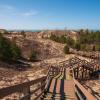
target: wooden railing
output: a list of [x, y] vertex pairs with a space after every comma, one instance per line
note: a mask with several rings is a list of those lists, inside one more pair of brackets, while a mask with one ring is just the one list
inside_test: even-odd
[[78, 81], [74, 79], [75, 87], [75, 91], [77, 95], [77, 96], [79, 99], [80, 100], [96, 100], [96, 98], [83, 87]]
[[[60, 71], [59, 68], [52, 66], [50, 67], [49, 67], [48, 71], [47, 76], [42, 77], [31, 81], [16, 85], [4, 88], [0, 89], [0, 99], [7, 96], [12, 94], [15, 93], [22, 93], [24, 96], [19, 99], [22, 100], [30, 100], [32, 94], [34, 94], [38, 91], [40, 90], [41, 91], [40, 94], [36, 94], [38, 95], [33, 98], [35, 99], [39, 98], [46, 89], [47, 85], [48, 84], [49, 84], [51, 78], [57, 75], [57, 73], [58, 75]], [[34, 86], [35, 90], [32, 90], [31, 92], [31, 88], [29, 87]], [[36, 86], [33, 85], [37, 85], [36, 84], [40, 86], [37, 86], [37, 89]]]
[[49, 68], [48, 75], [49, 76], [54, 77], [59, 74], [61, 68], [56, 67], [52, 66]]
[[[46, 76], [39, 78], [35, 80], [28, 82], [27, 82], [20, 84], [8, 87], [0, 89], [0, 99], [2, 99], [4, 97], [9, 95], [13, 93], [22, 93], [25, 95], [21, 98], [19, 99], [23, 100], [30, 100], [31, 95], [38, 91], [39, 90], [41, 90], [41, 93], [40, 94], [39, 93], [37, 97], [39, 97], [39, 96], [44, 90], [45, 84], [46, 84], [45, 79], [46, 81]], [[36, 90], [30, 91], [30, 87], [36, 84], [39, 84], [40, 82], [40, 86], [35, 89]]]
[[70, 52], [74, 54], [79, 55], [84, 57], [88, 57], [94, 59], [100, 59], [100, 52], [98, 51], [88, 51], [90, 52], [84, 51], [79, 51], [72, 49], [70, 49]]

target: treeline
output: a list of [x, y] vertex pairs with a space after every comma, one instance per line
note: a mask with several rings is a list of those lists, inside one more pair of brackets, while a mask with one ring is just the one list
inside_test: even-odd
[[69, 37], [64, 35], [60, 36], [57, 36], [53, 34], [51, 34], [50, 39], [56, 42], [63, 43], [63, 44], [67, 43], [69, 45], [73, 45], [74, 41], [73, 39]]
[[81, 30], [76, 33], [80, 34], [78, 35], [76, 40], [72, 39], [71, 37], [62, 35], [63, 36], [57, 36], [52, 34], [50, 37], [50, 39], [57, 42], [66, 44], [66, 45], [64, 49], [65, 54], [67, 49], [68, 52], [68, 47], [71, 48], [78, 50], [85, 51], [100, 51], [100, 31], [95, 31], [97, 32], [86, 30]]
[[20, 48], [15, 44], [17, 43], [13, 43], [9, 41], [9, 40], [4, 37], [3, 36], [0, 32], [0, 59], [2, 60], [6, 60], [10, 61], [13, 60], [17, 60], [21, 58], [21, 53]]
[[87, 44], [85, 43], [90, 44], [99, 44], [100, 42], [100, 31], [95, 31], [95, 32], [87, 30], [84, 31], [80, 30], [79, 32], [80, 34], [78, 38], [78, 43], [79, 41], [82, 45], [82, 43], [85, 44], [83, 43]]
[[80, 33], [78, 37], [77, 38], [76, 44], [75, 48], [83, 51], [100, 51], [100, 31], [89, 31], [88, 29], [86, 30], [80, 30], [79, 33]]

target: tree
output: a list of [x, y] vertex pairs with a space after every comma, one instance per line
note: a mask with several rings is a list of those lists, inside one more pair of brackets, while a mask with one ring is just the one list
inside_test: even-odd
[[50, 39], [54, 41], [57, 41], [57, 39], [56, 35], [51, 34]]
[[98, 31], [96, 31], [95, 34], [95, 41], [99, 43], [100, 43], [100, 32]]
[[90, 32], [87, 28], [85, 31], [85, 34], [89, 34]]
[[0, 34], [0, 59], [12, 61], [10, 60], [16, 60], [20, 58], [21, 56], [21, 52], [19, 48], [15, 43], [11, 43], [9, 40], [4, 37], [2, 37], [4, 36]]
[[21, 33], [25, 39], [26, 36], [25, 31], [21, 31]]
[[2, 34], [0, 34], [0, 58], [6, 60], [10, 60], [12, 58], [12, 54], [11, 50], [10, 45], [11, 44], [10, 41], [5, 38], [4, 38]]
[[60, 42], [62, 43], [66, 43], [67, 41], [65, 40], [67, 40], [65, 36], [63, 34], [60, 38]]
[[68, 45], [68, 46], [73, 47], [74, 43], [74, 40], [72, 38], [68, 37], [67, 37], [66, 41]]
[[84, 29], [80, 29], [79, 32], [81, 34], [85, 33], [84, 32]]
[[95, 51], [95, 46], [93, 44], [92, 51]]
[[69, 54], [69, 48], [66, 44], [64, 48], [64, 53], [67, 54]]
[[12, 57], [13, 55], [12, 59], [15, 60], [22, 58], [21, 57], [21, 51], [19, 47], [14, 43], [11, 44], [11, 47]]

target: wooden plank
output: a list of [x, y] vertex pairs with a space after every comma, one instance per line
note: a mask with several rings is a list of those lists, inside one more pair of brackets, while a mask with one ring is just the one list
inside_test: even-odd
[[56, 79], [52, 79], [51, 86], [50, 84], [49, 92], [52, 92], [53, 93], [55, 82]]
[[85, 96], [86, 96], [87, 100], [96, 100], [96, 98], [85, 89], [78, 81], [74, 79], [75, 86], [76, 84]]

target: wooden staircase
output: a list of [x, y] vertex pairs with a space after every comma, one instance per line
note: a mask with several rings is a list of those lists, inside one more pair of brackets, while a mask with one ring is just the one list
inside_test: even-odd
[[56, 76], [52, 78], [48, 86], [47, 92], [46, 90], [45, 93], [41, 96], [41, 100], [78, 100], [76, 98], [74, 84], [73, 78], [70, 74], [69, 69], [65, 68], [62, 68], [61, 72]]

